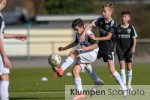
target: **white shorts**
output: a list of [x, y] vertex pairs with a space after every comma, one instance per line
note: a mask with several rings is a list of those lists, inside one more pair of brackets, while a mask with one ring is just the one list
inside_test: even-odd
[[78, 54], [79, 52], [79, 57], [80, 57], [77, 61], [78, 64], [80, 65], [82, 70], [84, 70], [87, 65], [87, 64], [91, 64], [92, 63], [97, 59], [97, 55], [98, 51], [97, 50], [87, 51], [81, 49], [77, 49]]
[[10, 72], [9, 68], [4, 67], [4, 65], [2, 57], [0, 55], [0, 75], [7, 74], [11, 73]]

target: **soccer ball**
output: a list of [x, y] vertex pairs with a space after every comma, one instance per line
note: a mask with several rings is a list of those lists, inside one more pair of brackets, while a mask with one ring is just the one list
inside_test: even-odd
[[48, 63], [52, 66], [56, 66], [60, 64], [61, 62], [61, 57], [59, 55], [55, 54], [51, 54], [48, 58]]

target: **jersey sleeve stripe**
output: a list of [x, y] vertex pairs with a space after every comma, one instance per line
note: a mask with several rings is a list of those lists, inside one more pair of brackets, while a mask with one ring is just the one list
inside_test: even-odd
[[115, 23], [115, 21], [113, 19], [111, 22], [111, 27], [113, 27]]
[[137, 37], [137, 33], [134, 27], [132, 26], [134, 33], [134, 34], [133, 38]]
[[96, 24], [97, 19], [92, 22], [92, 23], [94, 27], [96, 27], [95, 22]]

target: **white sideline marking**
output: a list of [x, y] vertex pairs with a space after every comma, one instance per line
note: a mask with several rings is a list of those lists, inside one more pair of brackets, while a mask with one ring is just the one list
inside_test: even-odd
[[10, 94], [47, 94], [45, 93], [50, 94], [61, 94], [66, 92], [10, 92]]

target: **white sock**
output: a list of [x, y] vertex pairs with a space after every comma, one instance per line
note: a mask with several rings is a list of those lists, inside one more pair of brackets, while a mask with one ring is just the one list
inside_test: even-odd
[[129, 70], [127, 74], [128, 80], [128, 81], [127, 85], [131, 85], [132, 79], [132, 69], [130, 72]]
[[94, 81], [95, 82], [100, 82], [100, 79], [95, 72], [93, 68], [90, 64], [89, 65], [88, 63], [86, 67], [91, 77]]
[[76, 86], [77, 92], [78, 90], [80, 94], [82, 91], [83, 91], [81, 79], [80, 77], [76, 77], [78, 78], [74, 78], [75, 88]]
[[124, 83], [121, 78], [120, 74], [116, 71], [113, 73], [113, 75], [123, 90], [127, 90], [127, 89]]
[[61, 67], [63, 70], [64, 72], [74, 61], [75, 60], [71, 57], [67, 57], [67, 58], [63, 63], [61, 66]]
[[2, 79], [0, 86], [1, 99], [0, 100], [9, 100], [9, 95], [8, 91], [9, 85], [9, 81], [3, 81]]
[[126, 78], [125, 69], [120, 69], [120, 75], [125, 85], [126, 85]]

